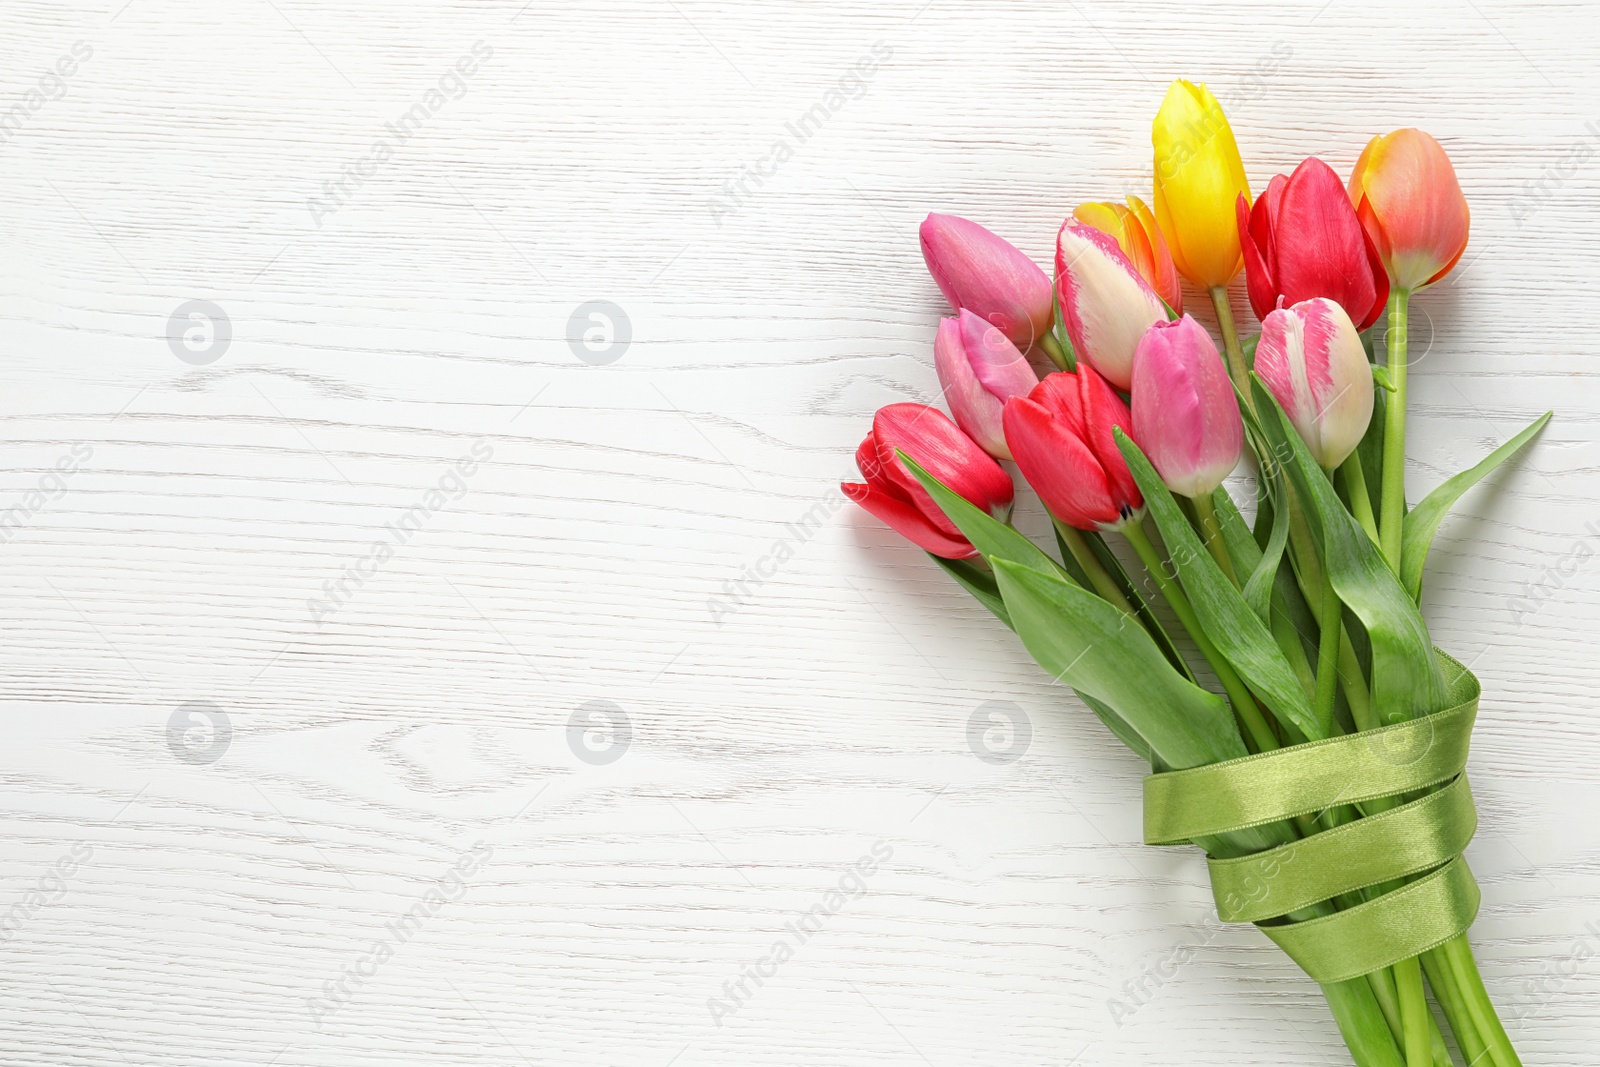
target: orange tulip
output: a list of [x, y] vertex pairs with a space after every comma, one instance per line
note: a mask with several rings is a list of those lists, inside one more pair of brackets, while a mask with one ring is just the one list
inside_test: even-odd
[[1440, 144], [1424, 131], [1407, 128], [1374, 138], [1360, 154], [1349, 181], [1347, 192], [1395, 287], [1410, 291], [1438, 281], [1457, 264], [1468, 242], [1470, 213], [1451, 162]]
[[1178, 274], [1169, 249], [1149, 207], [1136, 196], [1128, 196], [1127, 207], [1107, 202], [1091, 202], [1080, 204], [1073, 212], [1074, 218], [1113, 237], [1135, 268], [1156, 293], [1179, 315], [1182, 311], [1182, 297]]

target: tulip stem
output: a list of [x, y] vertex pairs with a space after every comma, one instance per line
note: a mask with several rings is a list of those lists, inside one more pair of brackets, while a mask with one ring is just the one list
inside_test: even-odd
[[1221, 529], [1211, 497], [1206, 493], [1201, 493], [1191, 498], [1207, 548], [1225, 575], [1236, 588], [1240, 585], [1223, 538]]
[[1038, 346], [1043, 349], [1054, 365], [1061, 371], [1068, 371], [1073, 369], [1064, 351], [1052, 332], [1047, 331], [1038, 338]]
[[1321, 576], [1320, 601], [1318, 608], [1319, 644], [1313, 708], [1325, 738], [1334, 736], [1334, 706], [1339, 673], [1338, 666], [1342, 628], [1342, 603], [1333, 585], [1331, 568], [1323, 567]]
[[1370, 495], [1368, 491], [1359, 451], [1351, 453], [1342, 466], [1346, 487], [1350, 497], [1352, 513], [1375, 545], [1381, 546], [1380, 534], [1372, 508]]
[[1139, 520], [1131, 520], [1122, 525], [1121, 531], [1132, 545], [1174, 612], [1193, 639], [1228, 694], [1238, 718], [1258, 751], [1272, 751], [1281, 747], [1246, 685], [1208, 637], [1201, 626], [1192, 606], [1179, 585], [1167, 572], [1168, 566], [1149, 539]]
[[1114, 606], [1131, 616], [1138, 616], [1117, 584], [1095, 554], [1079, 530], [1060, 521], [1052, 519], [1058, 534], [1099, 594]]
[[1394, 573], [1401, 573], [1405, 498], [1405, 455], [1407, 344], [1409, 290], [1396, 287], [1391, 291], [1388, 302], [1387, 371], [1392, 391], [1386, 399], [1383, 453], [1383, 476], [1380, 518], [1380, 548]]
[[1404, 1049], [1407, 1067], [1432, 1067], [1431, 1029], [1432, 1023], [1426, 1000], [1419, 960], [1415, 956], [1394, 964], [1392, 970], [1396, 982], [1404, 1039]]
[[1230, 375], [1240, 395], [1253, 412], [1254, 404], [1249, 377], [1250, 369], [1247, 365], [1238, 334], [1226, 286], [1218, 286], [1209, 290], [1224, 342], [1224, 347]]

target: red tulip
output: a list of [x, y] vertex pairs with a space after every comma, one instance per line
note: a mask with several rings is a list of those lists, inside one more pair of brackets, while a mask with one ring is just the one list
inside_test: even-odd
[[1251, 210], [1241, 196], [1235, 206], [1246, 268], [1249, 299], [1257, 317], [1264, 320], [1281, 302], [1290, 305], [1321, 296], [1337, 302], [1362, 331], [1376, 321], [1388, 300], [1389, 280], [1374, 243], [1364, 231], [1344, 187], [1333, 170], [1314, 156], [1303, 161], [1288, 178], [1277, 174]]
[[1003, 469], [940, 410], [916, 403], [898, 403], [881, 408], [875, 415], [872, 430], [856, 451], [856, 462], [867, 483], [844, 483], [841, 487], [846, 496], [926, 551], [945, 558], [962, 559], [978, 554], [895, 455], [897, 450], [904, 452], [955, 493], [998, 518], [1008, 518], [1014, 494], [1013, 482]]
[[1025, 397], [1014, 397], [1007, 402], [1003, 419], [1006, 439], [1021, 472], [1054, 517], [1071, 526], [1087, 530], [1118, 527], [1143, 507], [1143, 498], [1112, 436], [1115, 426], [1132, 435], [1132, 415], [1113, 389], [1086, 363], [1079, 363], [1076, 371], [1050, 374]]
[[929, 214], [918, 232], [926, 264], [938, 287], [954, 309], [967, 308], [1002, 331], [1021, 350], [1025, 352], [1051, 328], [1054, 313], [1052, 284], [1043, 271], [1017, 248], [978, 224], [953, 215]]

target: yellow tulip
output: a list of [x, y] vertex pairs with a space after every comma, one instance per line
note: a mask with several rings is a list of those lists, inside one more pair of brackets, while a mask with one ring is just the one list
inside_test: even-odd
[[1243, 266], [1235, 204], [1241, 195], [1249, 206], [1250, 191], [1234, 136], [1219, 103], [1205, 86], [1178, 79], [1173, 82], [1153, 123], [1155, 214], [1178, 271], [1193, 283], [1208, 290], [1227, 285]]

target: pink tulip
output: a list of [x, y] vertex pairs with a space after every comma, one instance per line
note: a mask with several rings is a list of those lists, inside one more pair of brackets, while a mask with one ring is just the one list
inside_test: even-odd
[[1025, 396], [1039, 382], [1035, 373], [1021, 353], [1002, 332], [965, 307], [956, 317], [942, 319], [935, 341], [935, 364], [945, 397], [959, 427], [996, 459], [1012, 459], [1005, 442], [1002, 421], [1004, 402], [1012, 396]]
[[1319, 297], [1272, 311], [1262, 322], [1262, 330], [1256, 351], [1254, 369], [1283, 408], [1317, 462], [1325, 468], [1335, 468], [1353, 452], [1368, 429], [1374, 406], [1374, 385], [1370, 365], [1354, 324], [1341, 306], [1332, 300]]
[[1225, 363], [1207, 332], [1188, 314], [1179, 320], [1152, 324], [1140, 342], [1133, 359], [1132, 412], [1134, 435], [1169, 490], [1189, 498], [1210, 494], [1237, 465], [1243, 447], [1243, 423]]
[[950, 559], [968, 558], [978, 554], [894, 453], [903, 451], [950, 489], [997, 518], [1008, 518], [1015, 491], [1009, 475], [939, 410], [915, 403], [898, 403], [881, 408], [874, 417], [872, 431], [857, 449], [856, 462], [867, 483], [844, 483], [841, 487], [846, 496], [926, 551]]
[[1058, 232], [1056, 264], [1060, 300], [1066, 329], [1078, 357], [1090, 363], [1105, 379], [1123, 391], [1130, 389], [1133, 353], [1146, 330], [1153, 322], [1166, 321], [1167, 314], [1161, 300], [1123, 252], [1115, 238], [1094, 227], [1069, 218]]
[[1052, 327], [1053, 297], [1050, 280], [1041, 269], [1017, 248], [976, 223], [955, 216], [930, 214], [920, 226], [921, 247], [929, 270], [938, 287], [954, 309], [967, 308], [1002, 331], [1019, 349], [1026, 351]]
[[1119, 527], [1143, 507], [1143, 498], [1115, 442], [1113, 428], [1132, 433], [1132, 418], [1120, 398], [1086, 361], [1073, 372], [1049, 373], [1028, 396], [1011, 398], [1004, 411], [1005, 435], [1021, 472], [1054, 517], [1070, 526], [1087, 530]]

